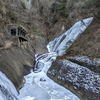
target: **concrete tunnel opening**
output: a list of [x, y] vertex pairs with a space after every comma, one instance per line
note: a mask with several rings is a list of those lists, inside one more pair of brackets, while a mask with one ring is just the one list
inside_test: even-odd
[[16, 29], [11, 29], [11, 36], [16, 36]]

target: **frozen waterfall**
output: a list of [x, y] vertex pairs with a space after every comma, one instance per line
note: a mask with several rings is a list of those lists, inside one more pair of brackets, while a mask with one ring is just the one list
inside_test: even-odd
[[50, 52], [54, 52], [58, 54], [58, 55], [62, 55], [72, 44], [80, 35], [82, 33], [83, 33], [88, 26], [91, 22], [93, 19], [93, 17], [89, 18], [88, 18], [81, 21], [76, 22], [73, 26], [74, 27], [72, 27], [66, 32], [62, 35], [57, 38], [56, 37], [53, 41], [49, 42], [49, 45], [48, 43], [47, 47], [49, 51]]
[[26, 82], [25, 83], [22, 89], [20, 89], [19, 94], [17, 92], [14, 86], [5, 75], [1, 72], [0, 73], [0, 100], [79, 100], [79, 98], [70, 91], [59, 85], [49, 78], [46, 74], [52, 63], [56, 58], [58, 55], [62, 55], [72, 44], [82, 32], [86, 29], [93, 19], [92, 17], [91, 17], [78, 22], [71, 28], [61, 36], [57, 38], [56, 38], [47, 45], [47, 47], [50, 53], [41, 54], [37, 54], [36, 56], [36, 60], [35, 69], [34, 67], [35, 72], [31, 71], [32, 72], [24, 77]]

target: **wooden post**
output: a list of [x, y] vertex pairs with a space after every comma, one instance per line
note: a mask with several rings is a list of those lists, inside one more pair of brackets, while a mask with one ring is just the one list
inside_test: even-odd
[[18, 37], [18, 45], [20, 48], [20, 41]]
[[16, 36], [18, 36], [18, 27], [16, 27]]

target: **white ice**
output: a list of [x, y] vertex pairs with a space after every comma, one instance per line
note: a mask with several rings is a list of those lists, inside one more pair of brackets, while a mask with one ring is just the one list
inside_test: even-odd
[[[16, 89], [12, 83], [6, 76], [7, 75], [3, 74], [0, 70], [0, 100], [9, 100], [7, 99], [11, 100], [17, 100], [18, 93], [17, 93]], [[6, 97], [5, 95], [6, 93]], [[13, 98], [14, 99], [12, 99], [12, 98]]]
[[89, 18], [88, 18], [81, 21], [79, 21], [73, 25], [74, 26], [69, 29], [69, 30], [59, 37], [54, 39], [53, 41], [49, 42], [49, 45], [48, 43], [47, 47], [50, 53], [51, 52], [55, 52], [59, 55], [65, 54], [64, 53], [72, 44], [80, 35], [82, 33], [83, 33], [88, 26], [91, 22], [93, 19], [93, 17]]
[[[36, 61], [37, 66], [35, 66], [38, 71], [41, 71], [37, 73], [32, 72], [24, 77], [25, 79], [25, 83], [23, 87], [23, 88], [20, 89], [19, 94], [18, 96], [15, 88], [5, 77], [5, 75], [0, 72], [0, 85], [2, 85], [6, 88], [7, 88], [10, 93], [14, 94], [15, 97], [18, 97], [18, 100], [79, 100], [79, 98], [71, 92], [63, 87], [59, 85], [49, 78], [46, 74], [53, 61], [56, 59], [57, 55], [62, 55], [66, 50], [77, 38], [87, 27], [91, 22], [93, 18], [91, 17], [92, 18], [85, 19], [82, 21], [77, 22], [76, 24], [61, 36], [57, 38], [53, 41], [48, 44], [47, 47], [50, 53], [41, 55], [36, 55]], [[0, 94], [0, 100], [8, 100], [2, 97], [5, 96], [2, 94]], [[65, 47], [66, 45], [66, 49]], [[14, 100], [16, 100], [15, 98]]]
[[[46, 74], [53, 61], [56, 59], [57, 55], [62, 55], [70, 45], [71, 46], [72, 44], [83, 31], [84, 33], [84, 31], [91, 22], [93, 20], [92, 16], [91, 18], [85, 19], [76, 23], [76, 24], [61, 36], [57, 38], [56, 38], [47, 45], [48, 51], [52, 53], [48, 53], [40, 55], [37, 54], [36, 57], [36, 61], [35, 70], [37, 71], [34, 71], [39, 73], [37, 73], [31, 72], [29, 75], [25, 76], [26, 82], [24, 86], [20, 91], [20, 93], [21, 95], [19, 96], [20, 100], [23, 100], [23, 97], [28, 97], [32, 98], [33, 96], [33, 100], [35, 99], [37, 100], [41, 100], [39, 99], [44, 100], [79, 100], [79, 98], [72, 93], [70, 91], [59, 85], [53, 81], [48, 77], [47, 76]], [[38, 98], [38, 93], [40, 94], [38, 99], [37, 96]], [[25, 100], [29, 100], [31, 99], [27, 99]], [[65, 48], [66, 45], [66, 49]], [[39, 86], [41, 87], [38, 87]], [[26, 90], [28, 91], [25, 91]]]
[[[80, 99], [68, 90], [61, 86], [56, 83], [48, 77], [47, 76], [46, 74], [48, 70], [52, 63], [52, 61], [56, 59], [56, 53], [53, 57], [52, 53], [47, 53], [49, 54], [45, 54], [49, 56], [45, 56], [44, 61], [44, 62], [42, 61], [44, 64], [40, 64], [44, 66], [40, 66], [44, 69], [40, 70], [42, 71], [37, 73], [31, 72], [29, 75], [25, 76], [25, 79], [26, 81], [24, 86], [20, 91], [19, 99], [22, 100], [23, 100], [25, 99], [23, 98], [28, 98], [26, 99], [24, 100], [30, 100], [32, 99], [28, 99], [29, 98], [33, 98], [32, 100], [40, 100], [40, 99], [43, 100], [78, 100]], [[41, 61], [41, 57], [40, 58], [40, 63]], [[37, 59], [40, 57], [35, 58]], [[50, 58], [52, 59], [47, 59]], [[41, 56], [43, 55], [39, 55]]]

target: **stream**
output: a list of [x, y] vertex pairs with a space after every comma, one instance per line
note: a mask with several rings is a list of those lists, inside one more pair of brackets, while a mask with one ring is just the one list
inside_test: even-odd
[[46, 75], [48, 70], [50, 67], [52, 63], [56, 58], [58, 55], [62, 55], [72, 44], [79, 36], [80, 34], [84, 32], [93, 19], [92, 17], [91, 17], [78, 22], [74, 24], [72, 28], [71, 28], [61, 36], [57, 38], [56, 38], [47, 45], [47, 46], [49, 53], [41, 54], [36, 54], [35, 57], [36, 62], [34, 70], [35, 71], [31, 70], [31, 73], [25, 76], [24, 75], [25, 81], [25, 83], [18, 93], [17, 92], [14, 86], [10, 80], [1, 72], [0, 73], [0, 100], [80, 100], [77, 96], [70, 91], [59, 85], [52, 80]]

